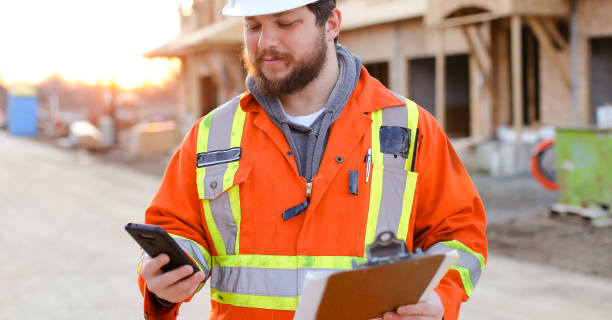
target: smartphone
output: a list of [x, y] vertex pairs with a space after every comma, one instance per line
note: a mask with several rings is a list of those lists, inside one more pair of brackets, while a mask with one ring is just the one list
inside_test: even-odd
[[198, 271], [199, 267], [194, 263], [173, 238], [162, 228], [158, 226], [144, 224], [128, 223], [125, 227], [126, 230], [150, 257], [155, 257], [162, 253], [164, 253], [168, 255], [170, 259], [169, 263], [160, 268], [165, 272], [170, 271], [184, 265], [191, 265], [194, 271]]

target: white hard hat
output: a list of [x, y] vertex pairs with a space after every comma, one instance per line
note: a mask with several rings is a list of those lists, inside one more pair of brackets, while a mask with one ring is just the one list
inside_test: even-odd
[[285, 11], [293, 9], [316, 2], [318, 0], [229, 0], [222, 10], [222, 14], [228, 16], [242, 17], [247, 16], [253, 16], [271, 14]]

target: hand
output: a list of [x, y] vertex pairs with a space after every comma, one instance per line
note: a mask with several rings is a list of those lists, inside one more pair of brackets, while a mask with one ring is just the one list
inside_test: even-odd
[[201, 282], [205, 280], [205, 274], [201, 271], [192, 274], [193, 268], [188, 264], [167, 272], [163, 272], [160, 268], [169, 262], [169, 257], [165, 254], [161, 254], [153, 259], [147, 256], [145, 258], [140, 272], [147, 285], [148, 290], [160, 298], [173, 303], [181, 302], [191, 296], [197, 289]]
[[441, 320], [444, 313], [444, 308], [440, 299], [437, 293], [433, 292], [428, 298], [416, 304], [401, 306], [397, 308], [395, 312], [386, 312], [383, 316], [383, 320]]

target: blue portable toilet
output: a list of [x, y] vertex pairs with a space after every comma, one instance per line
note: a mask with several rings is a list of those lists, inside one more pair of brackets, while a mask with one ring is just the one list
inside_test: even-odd
[[27, 136], [34, 136], [38, 134], [38, 99], [36, 90], [34, 88], [24, 87], [17, 87], [9, 90], [7, 97], [7, 114], [6, 121], [8, 132], [14, 135]]

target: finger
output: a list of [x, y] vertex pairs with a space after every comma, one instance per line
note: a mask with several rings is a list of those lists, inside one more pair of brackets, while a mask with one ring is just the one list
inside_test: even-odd
[[142, 277], [146, 280], [151, 278], [156, 275], [161, 273], [161, 267], [165, 265], [169, 262], [169, 257], [165, 254], [161, 254], [153, 258], [147, 258], [143, 261], [143, 265], [140, 272]]
[[383, 315], [383, 320], [430, 320], [435, 319], [430, 316], [410, 315], [400, 315], [394, 312], [388, 312]]
[[427, 302], [420, 302], [412, 305], [407, 305], [398, 307], [396, 311], [399, 315], [424, 316], [432, 316], [437, 314], [437, 309], [433, 308], [431, 304]]
[[194, 294], [196, 290], [201, 283], [205, 278], [205, 277], [202, 271], [196, 273], [189, 277], [179, 281], [172, 285], [166, 290], [161, 294], [167, 294], [168, 296], [167, 300], [171, 302], [177, 303], [184, 300]]
[[194, 269], [189, 265], [183, 265], [183, 266], [167, 272], [158, 275], [150, 279], [147, 283], [150, 288], [154, 290], [166, 289], [180, 280], [192, 274]]
[[191, 291], [191, 288], [198, 285], [203, 281], [204, 277], [202, 272], [197, 272], [189, 277], [176, 282], [176, 283], [171, 286], [172, 292], [173, 290], [176, 294], [180, 294], [186, 292], [192, 293], [196, 290]]

